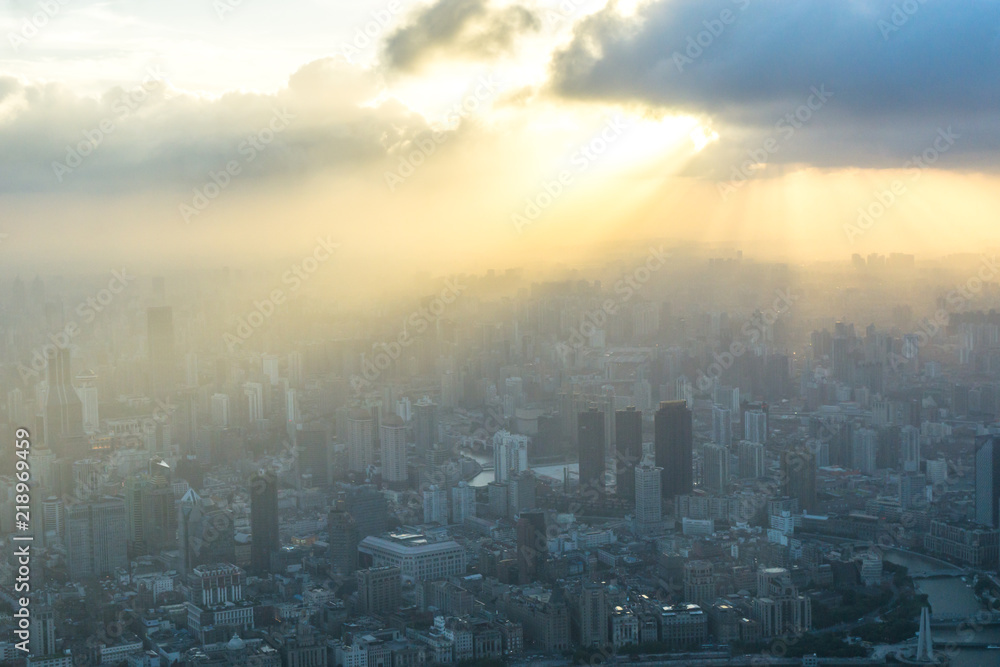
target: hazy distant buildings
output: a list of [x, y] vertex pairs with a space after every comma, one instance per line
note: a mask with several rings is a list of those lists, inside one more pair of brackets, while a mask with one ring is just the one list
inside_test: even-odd
[[212, 396], [210, 408], [211, 410], [211, 422], [213, 427], [220, 429], [230, 428], [231, 422], [230, 403], [228, 394], [221, 393], [217, 393]]
[[46, 396], [44, 416], [44, 438], [46, 443], [58, 457], [79, 458], [85, 455], [89, 448], [83, 425], [83, 405], [72, 383], [70, 348], [59, 347], [53, 358], [48, 361], [48, 388]]
[[678, 495], [690, 493], [693, 487], [693, 469], [692, 452], [693, 444], [692, 413], [687, 407], [686, 400], [662, 401], [654, 417], [654, 449], [656, 466], [662, 469], [663, 481], [661, 491], [664, 498], [671, 499]]
[[151, 396], [163, 397], [175, 387], [178, 362], [176, 356], [172, 308], [167, 305], [147, 308], [147, 337], [150, 371]]

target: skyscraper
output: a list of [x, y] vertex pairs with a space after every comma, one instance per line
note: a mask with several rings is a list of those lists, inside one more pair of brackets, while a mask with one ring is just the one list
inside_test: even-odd
[[423, 491], [423, 519], [424, 523], [437, 523], [443, 525], [448, 524], [448, 497], [447, 490], [440, 488], [436, 485], [432, 485]]
[[29, 648], [31, 653], [34, 657], [51, 656], [55, 654], [55, 622], [54, 611], [49, 607], [40, 607], [31, 612], [31, 628]]
[[375, 444], [374, 421], [370, 412], [358, 408], [347, 418], [347, 433], [348, 467], [351, 472], [364, 472], [367, 467], [375, 463]]
[[683, 400], [662, 401], [654, 417], [654, 445], [656, 466], [663, 469], [663, 479], [661, 491], [664, 498], [671, 499], [678, 495], [690, 493], [693, 487], [692, 452], [693, 443], [692, 414]]
[[919, 472], [921, 459], [920, 450], [920, 429], [913, 426], [908, 425], [901, 428], [901, 446], [902, 470], [905, 472]]
[[55, 356], [48, 361], [48, 390], [46, 396], [44, 419], [44, 436], [46, 444], [59, 456], [72, 459], [85, 457], [88, 448], [83, 423], [83, 406], [72, 382], [70, 349], [66, 348], [58, 348]]
[[470, 486], [464, 481], [451, 489], [451, 499], [452, 523], [460, 525], [464, 523], [465, 518], [476, 516], [476, 497], [475, 488]]
[[494, 459], [494, 480], [499, 483], [506, 483], [514, 476], [528, 470], [528, 449], [529, 441], [528, 436], [512, 434], [505, 430], [500, 430], [493, 435]]
[[310, 428], [297, 431], [296, 444], [298, 451], [297, 463], [300, 479], [303, 480], [310, 475], [311, 486], [320, 488], [327, 487], [330, 483], [327, 431], [323, 428]]
[[712, 409], [712, 439], [714, 443], [728, 448], [732, 441], [732, 431], [731, 412], [728, 408], [718, 405], [714, 405]]
[[528, 583], [536, 580], [539, 574], [540, 568], [548, 553], [547, 529], [545, 513], [541, 509], [522, 512], [516, 526], [517, 534], [517, 559], [521, 582]]
[[588, 410], [580, 413], [578, 419], [579, 482], [581, 491], [589, 491], [593, 489], [603, 491], [605, 478], [605, 417], [603, 412], [594, 406]]
[[631, 406], [625, 409], [617, 411], [615, 416], [616, 448], [615, 465], [617, 494], [622, 497], [631, 499], [635, 498], [635, 468], [641, 464], [643, 455], [642, 440], [642, 413]]
[[722, 493], [726, 488], [729, 480], [730, 462], [729, 451], [727, 447], [712, 443], [706, 443], [703, 448], [704, 463], [703, 470], [703, 483], [707, 489], [717, 493]]
[[634, 481], [636, 509], [635, 514], [637, 531], [641, 534], [659, 527], [662, 522], [662, 497], [661, 488], [663, 472], [661, 468], [650, 466], [639, 466], [634, 469]]
[[350, 513], [344, 508], [343, 503], [339, 503], [330, 513], [328, 517], [329, 540], [328, 545], [328, 555], [330, 562], [331, 573], [336, 577], [345, 577], [354, 573], [357, 568], [359, 535], [356, 522]]
[[975, 461], [975, 519], [977, 523], [994, 528], [1000, 527], [1000, 437], [991, 435], [977, 438], [977, 445]]
[[764, 476], [766, 469], [765, 448], [763, 444], [744, 440], [739, 443], [739, 476], [744, 479], [758, 479]]
[[68, 571], [72, 580], [111, 574], [118, 568], [128, 565], [127, 546], [128, 523], [126, 519], [125, 504], [121, 498], [106, 497], [87, 502], [76, 503], [67, 507], [66, 547]]
[[816, 459], [814, 454], [803, 450], [791, 450], [781, 453], [781, 475], [783, 487], [783, 495], [798, 499], [800, 509], [811, 512], [816, 509]]
[[395, 611], [401, 605], [401, 573], [400, 568], [391, 566], [381, 566], [356, 571], [359, 604], [360, 610], [366, 614], [381, 614]]
[[749, 441], [766, 444], [767, 440], [767, 413], [761, 409], [754, 409], [745, 411], [744, 418], [744, 438]]
[[164, 396], [172, 390], [176, 380], [176, 372], [177, 362], [176, 357], [172, 308], [167, 305], [147, 308], [147, 336], [150, 371], [151, 395], [156, 396]]
[[438, 424], [437, 405], [427, 397], [423, 397], [413, 406], [415, 439], [417, 454], [422, 457], [424, 453], [432, 448], [439, 438], [438, 431]]
[[269, 572], [271, 568], [272, 556], [277, 553], [280, 545], [279, 538], [277, 499], [277, 478], [273, 472], [261, 469], [249, 479], [251, 510], [251, 569], [258, 574]]
[[389, 484], [401, 485], [407, 481], [407, 450], [406, 446], [407, 432], [403, 421], [399, 416], [392, 414], [387, 417], [380, 426], [381, 454], [381, 466], [383, 480]]

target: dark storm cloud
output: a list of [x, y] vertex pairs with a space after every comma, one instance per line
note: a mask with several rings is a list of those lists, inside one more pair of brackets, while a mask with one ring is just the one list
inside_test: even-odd
[[813, 88], [824, 86], [833, 96], [809, 117], [772, 157], [774, 161], [793, 161], [824, 165], [895, 166], [933, 140], [937, 129], [951, 127], [961, 138], [947, 157], [965, 164], [988, 165], [1000, 144], [1000, 2], [983, 0], [950, 3], [933, 0], [863, 0], [828, 2], [789, 2], [782, 0], [662, 0], [641, 5], [635, 16], [623, 17], [608, 7], [578, 24], [572, 42], [553, 58], [552, 85], [561, 95], [576, 98], [635, 102], [663, 109], [709, 116], [724, 139], [719, 148], [739, 152], [772, 134], [783, 135], [775, 126], [806, 103]]
[[115, 191], [199, 184], [234, 160], [240, 165], [241, 181], [264, 177], [299, 176], [325, 169], [356, 168], [385, 157], [391, 148], [428, 129], [425, 121], [391, 98], [375, 107], [368, 104], [381, 91], [368, 72], [329, 59], [307, 64], [292, 75], [287, 86], [275, 94], [233, 92], [214, 99], [172, 91], [164, 82], [165, 74], [151, 70], [146, 79], [108, 91], [99, 99], [81, 97], [56, 84], [29, 84], [10, 77], [0, 77], [0, 192], [80, 190]]
[[412, 70], [434, 55], [448, 53], [465, 57], [492, 58], [508, 52], [521, 33], [539, 30], [542, 21], [531, 9], [520, 6], [495, 7], [490, 0], [439, 0], [416, 14], [408, 24], [396, 31], [386, 39], [383, 51], [387, 65], [392, 69]]

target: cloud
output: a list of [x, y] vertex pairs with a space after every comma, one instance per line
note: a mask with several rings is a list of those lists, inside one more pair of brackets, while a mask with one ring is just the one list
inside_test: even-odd
[[737, 142], [740, 150], [775, 132], [775, 125], [806, 102], [812, 88], [824, 85], [834, 96], [773, 158], [775, 162], [803, 162], [821, 166], [897, 166], [916, 151], [924, 150], [938, 128], [951, 126], [962, 138], [947, 158], [981, 167], [992, 162], [1000, 143], [1000, 36], [1000, 1], [974, 0], [962, 3], [886, 0], [790, 3], [779, 0], [662, 0], [643, 3], [632, 16], [619, 13], [613, 3], [577, 24], [572, 42], [552, 57], [551, 87], [563, 97], [635, 103], [661, 110], [702, 116], [711, 120], [725, 140], [705, 155]]
[[[97, 99], [78, 95], [57, 84], [27, 83], [11, 77], [0, 77], [0, 192], [40, 192], [61, 190], [120, 191], [198, 184], [233, 160], [241, 164], [241, 180], [279, 176], [296, 176], [327, 169], [355, 169], [387, 157], [393, 149], [428, 129], [426, 121], [394, 99], [378, 97], [383, 90], [369, 72], [330, 58], [306, 64], [290, 77], [287, 86], [274, 94], [232, 92], [213, 99], [171, 89], [160, 73], [151, 71], [144, 81], [114, 88]], [[255, 139], [260, 149], [250, 149]]]
[[541, 29], [541, 20], [533, 10], [516, 4], [497, 8], [490, 0], [439, 0], [417, 12], [408, 24], [392, 33], [385, 41], [383, 53], [387, 66], [397, 70], [414, 70], [433, 57], [448, 53], [468, 58], [491, 59], [509, 52], [520, 34]]

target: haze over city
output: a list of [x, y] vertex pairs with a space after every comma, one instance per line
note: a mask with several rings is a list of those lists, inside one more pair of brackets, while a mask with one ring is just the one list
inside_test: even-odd
[[1000, 2], [701, 0], [182, 0], [5, 0], [0, 18], [0, 667], [338, 667], [646, 665], [1000, 665], [1000, 210]]

